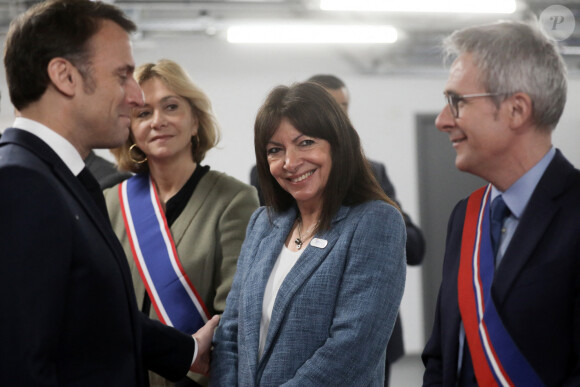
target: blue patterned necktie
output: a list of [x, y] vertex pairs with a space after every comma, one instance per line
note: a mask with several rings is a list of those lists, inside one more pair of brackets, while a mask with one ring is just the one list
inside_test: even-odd
[[499, 245], [503, 222], [506, 217], [509, 216], [510, 212], [501, 195], [498, 195], [493, 201], [491, 205], [491, 234], [493, 253], [494, 257], [496, 256], [498, 251]]

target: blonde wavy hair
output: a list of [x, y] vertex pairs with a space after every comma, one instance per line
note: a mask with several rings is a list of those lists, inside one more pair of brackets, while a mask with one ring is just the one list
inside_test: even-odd
[[[163, 58], [156, 63], [147, 63], [140, 66], [136, 69], [134, 76], [139, 85], [150, 79], [158, 78], [171, 90], [188, 101], [199, 124], [197, 141], [193, 139], [192, 156], [195, 162], [200, 163], [204, 158], [208, 150], [216, 146], [219, 141], [220, 131], [218, 123], [213, 111], [210, 99], [192, 80], [185, 70], [176, 62]], [[121, 146], [110, 150], [117, 160], [118, 169], [135, 173], [149, 172], [148, 162], [137, 163], [129, 156], [129, 148], [135, 144], [132, 131], [126, 142]]]

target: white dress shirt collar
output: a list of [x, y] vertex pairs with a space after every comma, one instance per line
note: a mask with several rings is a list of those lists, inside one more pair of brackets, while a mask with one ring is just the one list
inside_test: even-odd
[[85, 163], [77, 150], [69, 141], [59, 134], [39, 122], [29, 119], [21, 117], [17, 117], [13, 123], [13, 127], [26, 131], [38, 137], [50, 147], [62, 160], [75, 176], [78, 175], [85, 166]]

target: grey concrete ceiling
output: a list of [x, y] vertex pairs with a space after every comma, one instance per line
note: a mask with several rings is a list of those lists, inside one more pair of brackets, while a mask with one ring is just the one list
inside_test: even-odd
[[[470, 15], [458, 14], [450, 15], [440, 14], [436, 16], [423, 14], [341, 12], [329, 12], [318, 9], [319, 0], [116, 0], [105, 0], [119, 6], [138, 24], [140, 37], [144, 39], [162, 35], [202, 35], [217, 39], [223, 39], [227, 27], [235, 23], [254, 21], [318, 21], [332, 23], [354, 23], [391, 24], [401, 31], [400, 40], [396, 43], [373, 51], [372, 55], [359, 64], [361, 71], [374, 72], [396, 71], [402, 69], [419, 71], [435, 67], [441, 68], [441, 58], [438, 46], [442, 38], [457, 28], [496, 20], [500, 17], [506, 19], [528, 20], [539, 16], [543, 10], [552, 5], [557, 4], [567, 7], [576, 17], [576, 27], [572, 36], [560, 43], [571, 71], [580, 70], [580, 41], [580, 1], [561, 0], [557, 2], [544, 0], [518, 0], [516, 13], [509, 15]], [[11, 19], [39, 0], [0, 0], [0, 38], [4, 35]]]

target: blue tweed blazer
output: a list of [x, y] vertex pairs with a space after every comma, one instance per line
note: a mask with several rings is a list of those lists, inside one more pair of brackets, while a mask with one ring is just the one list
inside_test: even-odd
[[406, 269], [405, 256], [406, 231], [402, 216], [393, 206], [381, 201], [373, 201], [351, 207], [341, 207], [332, 222], [331, 229], [315, 236], [328, 243], [323, 247], [308, 245], [282, 284], [276, 298], [263, 355], [258, 359], [259, 336], [264, 290], [275, 262], [296, 218], [296, 209], [272, 215], [271, 222], [265, 207], [259, 208], [252, 216], [242, 248], [232, 289], [227, 298], [225, 310], [215, 336], [211, 375], [211, 386], [335, 386], [339, 385], [360, 386], [383, 386], [386, 347], [393, 328], [404, 289]]

